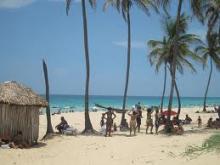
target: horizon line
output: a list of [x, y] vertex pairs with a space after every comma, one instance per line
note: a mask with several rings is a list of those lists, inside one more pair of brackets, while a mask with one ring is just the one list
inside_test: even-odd
[[[107, 97], [105, 96], [110, 97], [123, 97], [123, 95], [114, 95], [108, 94], [110, 95], [106, 94], [107, 95], [99, 94], [93, 94], [88, 96], [100, 96]], [[84, 94], [50, 94], [50, 95], [65, 96], [63, 95], [68, 96], [84, 96]], [[158, 94], [158, 96], [142, 95], [129, 95], [126, 97], [161, 97], [163, 96], [159, 96]], [[181, 96], [180, 98], [186, 97], [191, 98], [204, 98], [204, 96]], [[206, 96], [209, 98], [220, 98], [220, 96]], [[46, 95], [44, 94], [38, 94], [42, 96], [42, 95]], [[170, 97], [167, 95], [165, 96], [164, 97]], [[174, 98], [177, 98], [177, 96], [174, 96]]]

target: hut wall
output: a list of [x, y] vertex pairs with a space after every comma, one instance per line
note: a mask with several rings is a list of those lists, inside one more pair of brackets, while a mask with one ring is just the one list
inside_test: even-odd
[[0, 104], [0, 136], [10, 136], [11, 138], [15, 136], [16, 135], [18, 131], [22, 131], [23, 136], [23, 140], [30, 144], [36, 143], [38, 138], [39, 132], [39, 107], [33, 106], [21, 106], [4, 104]]

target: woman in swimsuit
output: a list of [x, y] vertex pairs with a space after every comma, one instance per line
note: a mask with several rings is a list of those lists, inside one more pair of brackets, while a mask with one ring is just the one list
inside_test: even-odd
[[116, 116], [113, 111], [111, 107], [109, 107], [107, 112], [105, 114], [104, 112], [104, 117], [106, 114], [105, 120], [106, 118], [106, 132], [105, 136], [107, 137], [107, 135], [111, 136], [112, 128], [113, 124], [113, 120], [117, 117]]
[[150, 133], [153, 134], [152, 129], [153, 131], [153, 121], [151, 116], [152, 112], [152, 109], [150, 108], [147, 109], [147, 114], [146, 127], [146, 135], [148, 132], [148, 128], [151, 127]]
[[134, 135], [136, 135], [136, 123], [137, 123], [136, 119], [138, 115], [134, 110], [133, 112], [128, 114], [130, 117], [130, 137], [133, 130], [134, 131]]

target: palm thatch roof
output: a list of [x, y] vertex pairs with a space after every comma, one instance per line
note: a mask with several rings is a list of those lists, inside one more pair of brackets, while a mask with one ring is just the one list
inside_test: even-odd
[[48, 105], [47, 101], [39, 96], [31, 89], [21, 84], [14, 81], [9, 81], [0, 84], [0, 103], [2, 103], [14, 105], [30, 106], [34, 106], [47, 107]]

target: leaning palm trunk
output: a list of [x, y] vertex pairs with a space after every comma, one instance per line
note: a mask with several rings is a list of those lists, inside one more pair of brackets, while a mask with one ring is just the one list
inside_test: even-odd
[[167, 63], [165, 63], [164, 70], [164, 82], [163, 91], [161, 99], [161, 104], [160, 108], [161, 108], [160, 112], [162, 113], [163, 111], [163, 107], [164, 97], [166, 89], [166, 85], [167, 71]]
[[[172, 132], [173, 126], [170, 119], [171, 117], [171, 112], [172, 108], [173, 98], [175, 83], [176, 64], [176, 57], [178, 54], [177, 45], [176, 41], [178, 40], [176, 39], [175, 40], [174, 42], [175, 46], [174, 44], [174, 48], [173, 52], [174, 50], [171, 68], [172, 72], [171, 76], [172, 78], [170, 94], [168, 108], [168, 113], [167, 122], [165, 126], [165, 131], [168, 133]], [[175, 38], [176, 38], [178, 37], [179, 33], [179, 24], [181, 12], [182, 4], [183, 1], [181, 0], [179, 0], [178, 8], [177, 12], [176, 25], [176, 34]]]
[[86, 77], [85, 94], [85, 128], [83, 132], [84, 133], [89, 133], [93, 132], [93, 128], [90, 120], [89, 113], [89, 87], [90, 75], [90, 71], [89, 54], [88, 40], [87, 25], [87, 20], [86, 11], [85, 0], [82, 0], [82, 7], [83, 21], [84, 37], [84, 46], [85, 52], [86, 68]]
[[213, 68], [212, 60], [210, 57], [210, 71], [207, 85], [205, 93], [203, 107], [203, 111], [206, 112], [206, 103], [208, 91], [211, 79]]
[[175, 82], [175, 90], [177, 95], [178, 105], [177, 119], [179, 119], [179, 117], [181, 110], [181, 101], [180, 97], [179, 92], [176, 81]]
[[47, 66], [44, 60], [43, 61], [43, 68], [45, 81], [46, 91], [46, 99], [48, 103], [48, 105], [46, 109], [47, 123], [47, 129], [45, 137], [46, 136], [54, 132], [53, 129], [51, 122], [50, 107], [50, 103], [49, 90], [49, 86], [48, 75]]
[[[122, 109], [125, 109], [126, 105], [127, 98], [127, 94], [129, 81], [130, 65], [131, 48], [131, 37], [130, 22], [130, 15], [129, 10], [128, 8], [127, 14], [127, 18], [128, 34], [128, 40], [127, 45], [128, 43], [127, 52], [127, 65], [126, 76], [125, 87], [123, 101], [123, 105]], [[123, 122], [125, 118], [125, 113], [126, 112], [122, 113], [121, 125], [123, 126]]]

